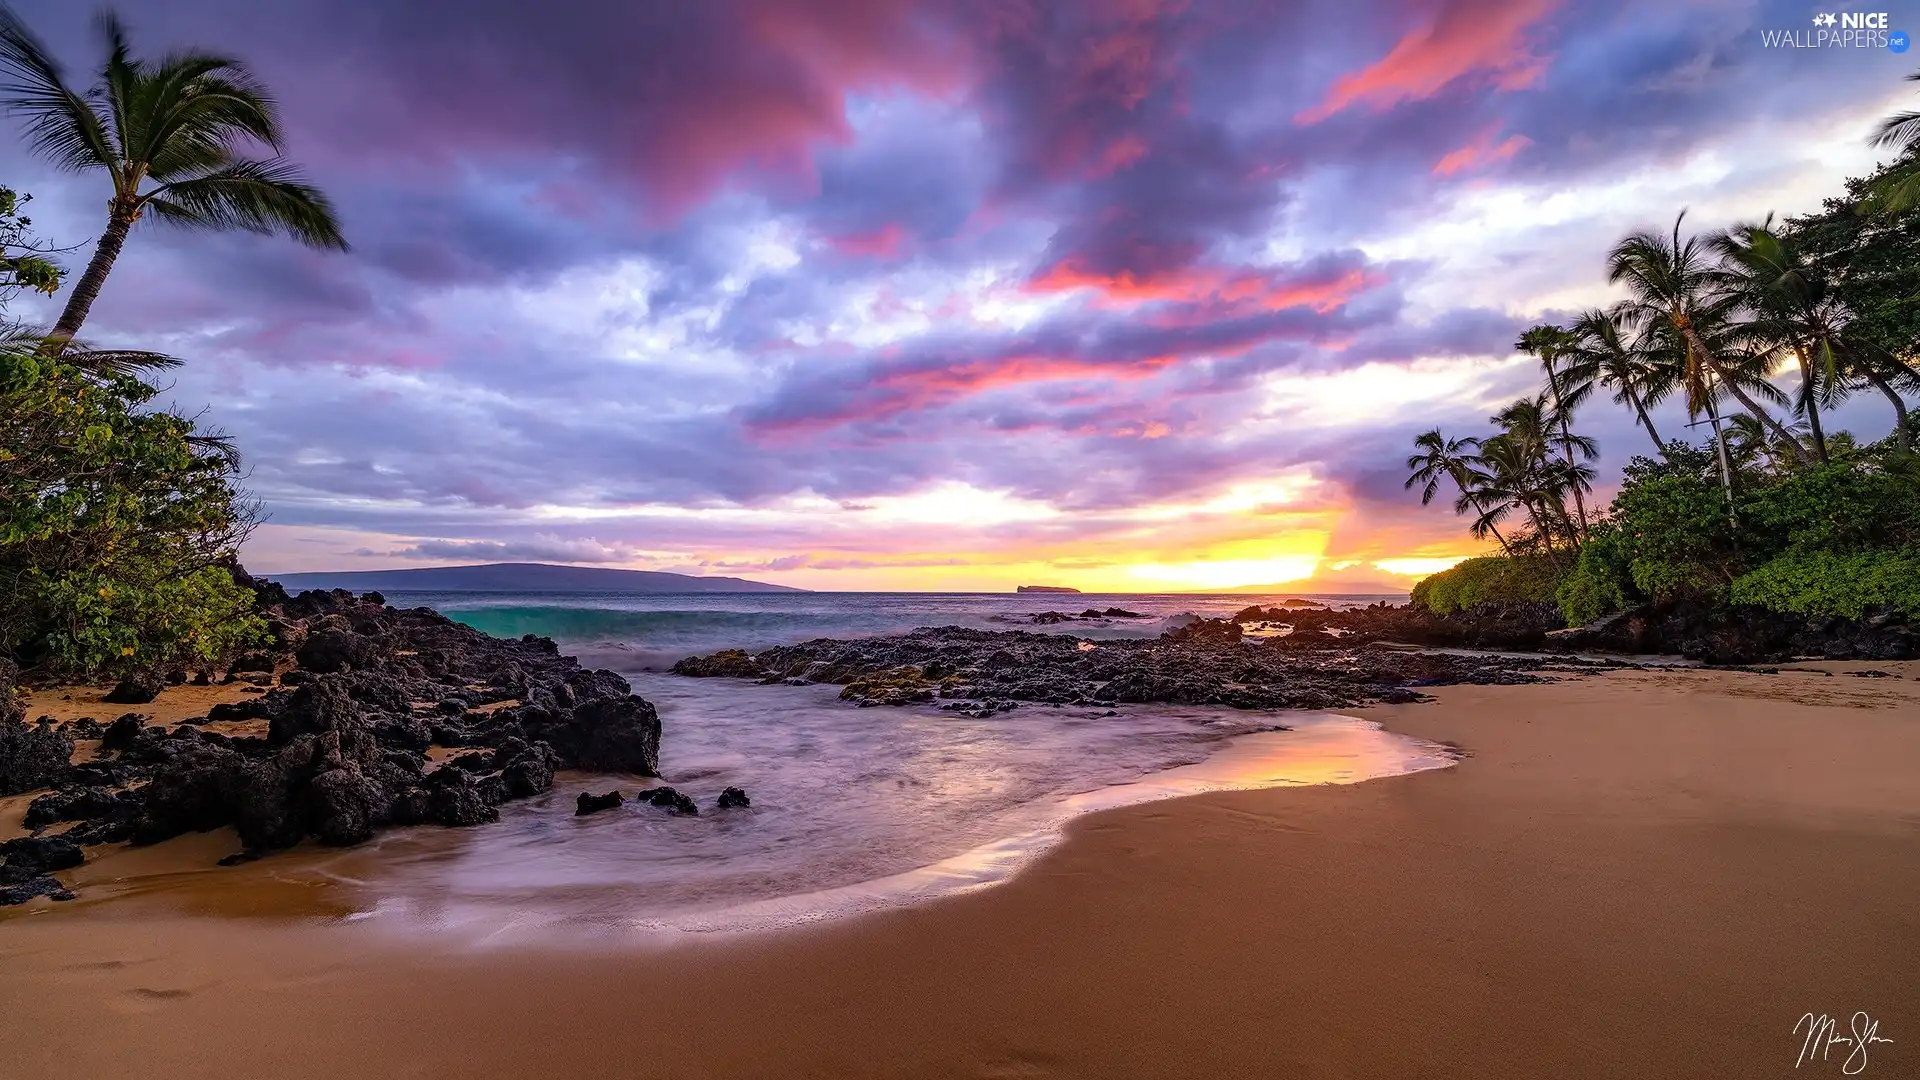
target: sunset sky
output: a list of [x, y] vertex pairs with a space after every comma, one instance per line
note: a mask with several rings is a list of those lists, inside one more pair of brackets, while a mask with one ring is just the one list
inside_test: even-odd
[[[137, 229], [88, 326], [88, 337], [184, 357], [166, 397], [237, 438], [270, 519], [245, 549], [249, 567], [268, 572], [507, 560], [564, 561], [755, 578], [814, 589], [1003, 589], [1026, 582], [1125, 592], [1398, 582], [1475, 551], [1457, 519], [1401, 490], [1409, 436], [1435, 424], [1466, 435], [1536, 378], [1511, 342], [1526, 325], [1609, 300], [1601, 257], [1625, 230], [1669, 226], [1682, 206], [1698, 228], [1810, 210], [1877, 159], [1865, 137], [1879, 115], [1920, 99], [1902, 79], [1920, 60], [1881, 49], [1763, 49], [1760, 34], [1861, 5], [1520, 0], [568, 0], [147, 0], [122, 6], [143, 49], [209, 45], [248, 59], [283, 100], [293, 156], [341, 205], [352, 254], [315, 254], [284, 240]], [[7, 138], [1, 182], [32, 193], [35, 227], [82, 265], [104, 218], [105, 177], [55, 175]], [[82, 3], [16, 2], [83, 80], [98, 58]], [[1603, 476], [1648, 447], [1626, 415], [1596, 406], [1579, 421], [1603, 443]], [[1878, 437], [1889, 421], [1864, 399], [1831, 423]]]

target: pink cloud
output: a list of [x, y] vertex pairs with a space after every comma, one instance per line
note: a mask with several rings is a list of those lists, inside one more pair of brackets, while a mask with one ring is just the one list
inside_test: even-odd
[[1492, 142], [1497, 130], [1490, 129], [1478, 136], [1471, 142], [1444, 155], [1432, 169], [1434, 175], [1449, 176], [1473, 168], [1483, 167], [1497, 161], [1509, 160], [1533, 141], [1519, 134], [1511, 135], [1497, 144]]
[[1138, 274], [1132, 271], [1103, 273], [1086, 270], [1075, 260], [1065, 260], [1031, 279], [1026, 286], [1029, 291], [1044, 294], [1085, 290], [1094, 292], [1096, 307], [1120, 308], [1147, 304], [1184, 305], [1147, 316], [1154, 325], [1187, 325], [1231, 315], [1303, 307], [1324, 313], [1340, 308], [1355, 294], [1384, 282], [1384, 275], [1358, 266], [1337, 266], [1324, 271], [1299, 272], [1282, 270], [1198, 266]]
[[1533, 53], [1525, 37], [1528, 30], [1558, 6], [1558, 0], [1451, 0], [1425, 25], [1404, 35], [1385, 58], [1360, 70], [1341, 75], [1322, 102], [1296, 115], [1296, 123], [1315, 124], [1353, 105], [1362, 104], [1379, 111], [1406, 101], [1431, 98], [1459, 78], [1482, 73], [1498, 90], [1517, 90], [1533, 84], [1545, 71], [1547, 60]]

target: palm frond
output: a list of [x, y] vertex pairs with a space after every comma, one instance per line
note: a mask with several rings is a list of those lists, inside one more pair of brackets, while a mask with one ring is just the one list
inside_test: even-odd
[[279, 159], [264, 161], [238, 161], [207, 174], [163, 184], [148, 195], [144, 206], [164, 221], [193, 228], [238, 229], [269, 234], [281, 231], [314, 248], [349, 250], [330, 200], [318, 188], [305, 182], [297, 167]]
[[0, 3], [0, 69], [6, 80], [0, 83], [0, 108], [25, 120], [27, 139], [33, 150], [61, 169], [80, 171], [92, 168], [112, 168], [119, 156], [112, 137], [89, 101], [67, 85], [62, 67], [11, 8]]

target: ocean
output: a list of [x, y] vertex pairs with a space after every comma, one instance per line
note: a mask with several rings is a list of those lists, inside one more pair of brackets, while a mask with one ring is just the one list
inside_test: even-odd
[[[1341, 783], [1448, 765], [1448, 751], [1351, 717], [1157, 705], [1099, 709], [1030, 705], [985, 720], [923, 706], [860, 709], [838, 700], [838, 686], [762, 686], [738, 680], [682, 678], [664, 671], [678, 657], [730, 647], [758, 648], [816, 637], [888, 633], [932, 625], [1067, 632], [1090, 638], [1153, 635], [1185, 618], [1223, 614], [1290, 595], [679, 594], [388, 594], [389, 604], [431, 607], [495, 635], [549, 635], [586, 664], [619, 670], [661, 712], [663, 780], [696, 798], [702, 814], [686, 819], [642, 804], [577, 818], [572, 807], [580, 791], [637, 790], [634, 779], [562, 773], [552, 794], [505, 805], [500, 823], [473, 830], [413, 829], [384, 834], [370, 845], [322, 859], [323, 874], [364, 890], [367, 918], [414, 933], [422, 924], [492, 944], [540, 935], [730, 931], [784, 926], [991, 885], [1008, 877], [1059, 839], [1062, 824], [1084, 811], [1205, 790], [1297, 783]], [[1148, 617], [1031, 626], [1026, 615], [1119, 607]], [[728, 785], [749, 791], [752, 809], [715, 812], [714, 799]], [[1365, 605], [1383, 597], [1323, 596], [1326, 604]]]
[[[850, 637], [902, 633], [919, 627], [955, 625], [975, 629], [1029, 629], [1072, 633], [1082, 637], [1156, 636], [1177, 622], [1195, 617], [1222, 617], [1254, 604], [1269, 606], [1297, 597], [1340, 607], [1362, 606], [1381, 601], [1405, 603], [1406, 594], [1157, 594], [787, 593], [688, 594], [429, 592], [388, 592], [385, 599], [396, 607], [428, 606], [493, 635], [516, 637], [529, 633], [553, 638], [577, 653], [584, 649], [598, 666], [661, 671], [682, 657], [729, 648], [757, 649], [820, 637]], [[1050, 611], [1074, 614], [1117, 607], [1149, 617], [1032, 626], [1029, 616]], [[626, 655], [618, 664], [607, 657], [609, 653]]]

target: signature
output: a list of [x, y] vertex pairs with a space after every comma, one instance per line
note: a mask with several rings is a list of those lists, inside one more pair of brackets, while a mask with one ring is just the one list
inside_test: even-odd
[[1828, 1062], [1831, 1048], [1843, 1044], [1850, 1047], [1840, 1069], [1844, 1075], [1858, 1075], [1866, 1068], [1868, 1051], [1871, 1045], [1877, 1043], [1891, 1044], [1893, 1040], [1878, 1036], [1879, 1022], [1870, 1018], [1866, 1011], [1857, 1011], [1851, 1015], [1845, 1034], [1839, 1027], [1838, 1022], [1826, 1014], [1805, 1013], [1794, 1025], [1793, 1034], [1800, 1034], [1802, 1027], [1806, 1029], [1796, 1068], [1813, 1061]]

